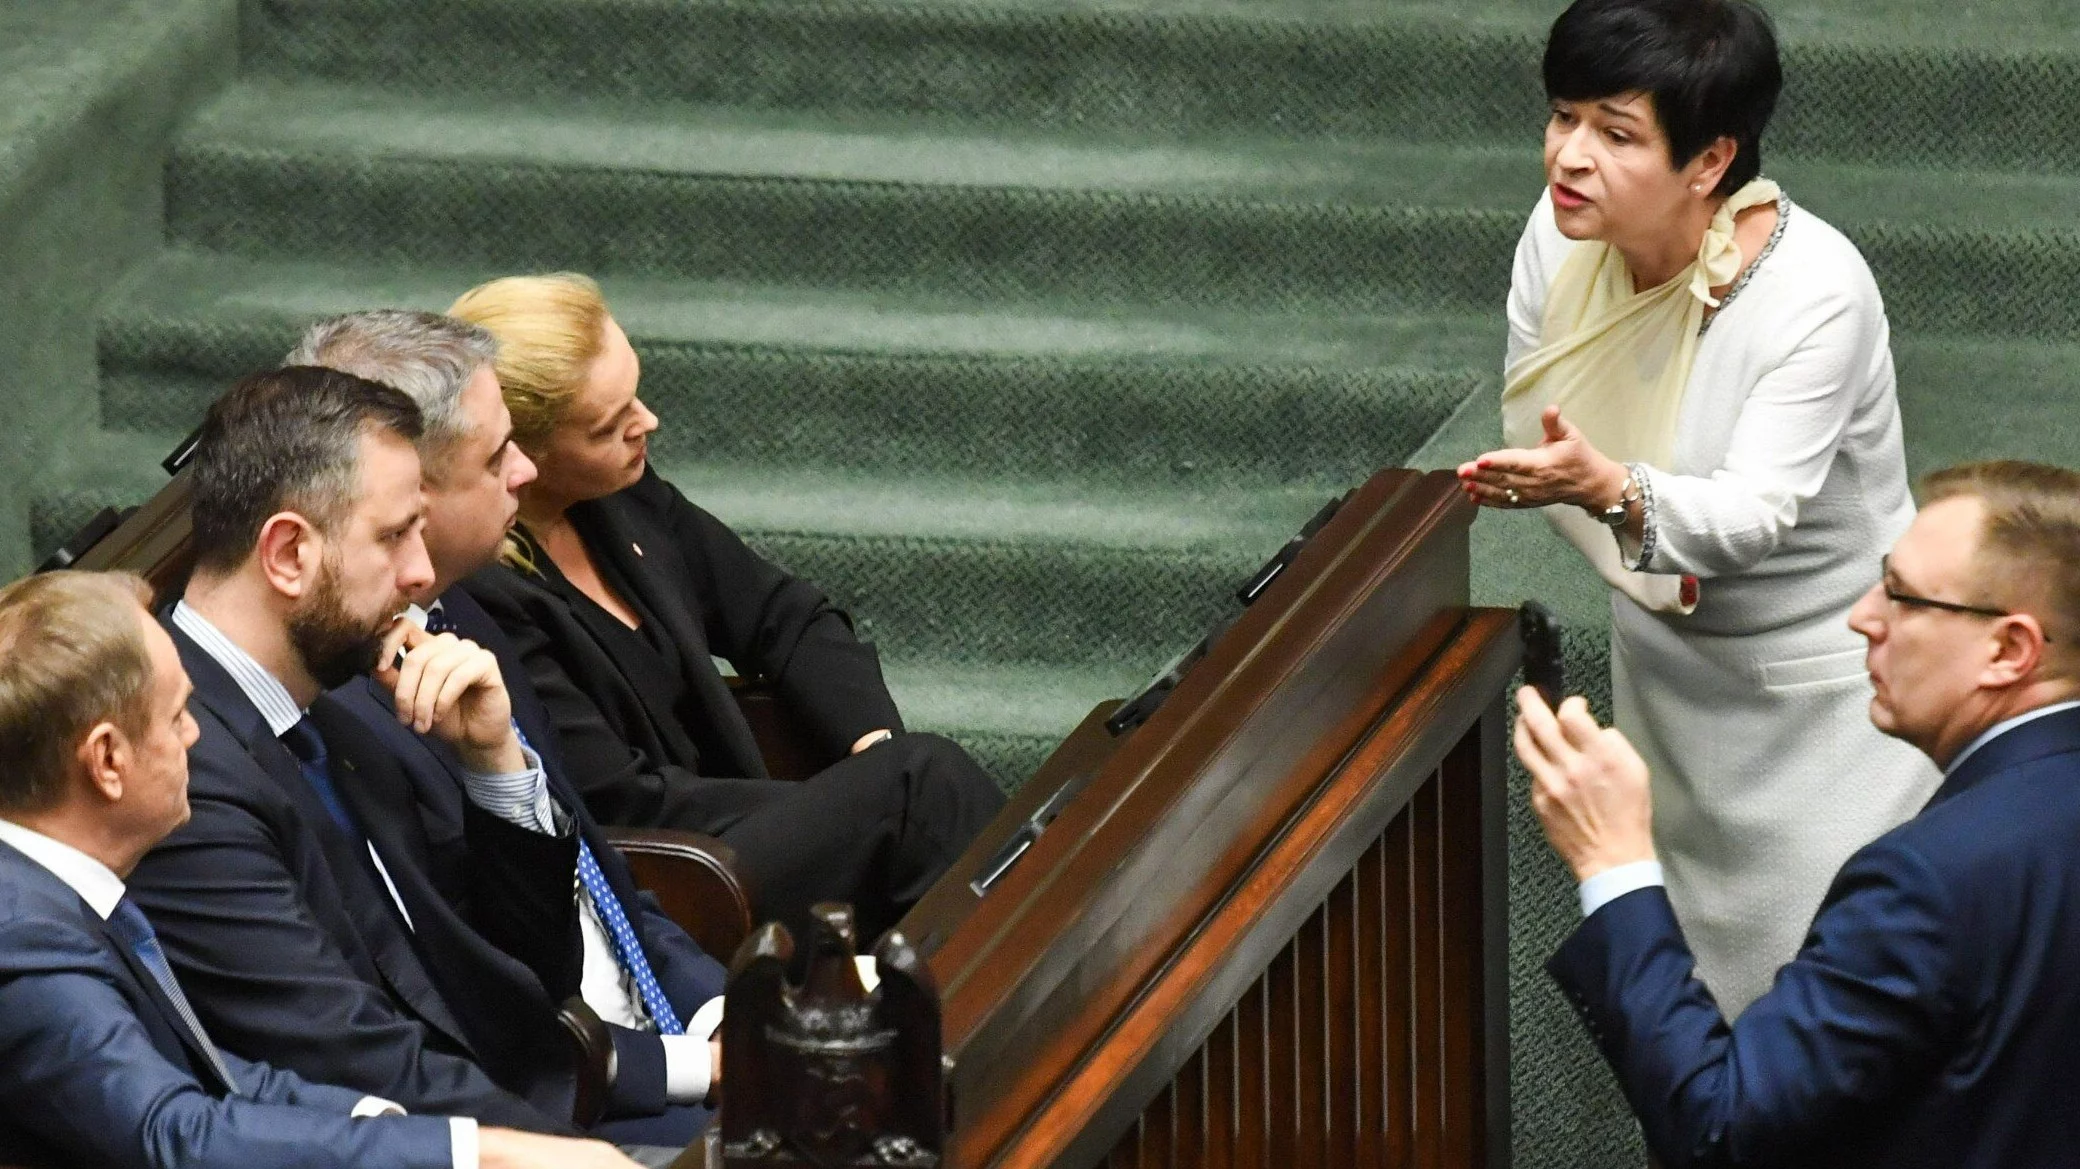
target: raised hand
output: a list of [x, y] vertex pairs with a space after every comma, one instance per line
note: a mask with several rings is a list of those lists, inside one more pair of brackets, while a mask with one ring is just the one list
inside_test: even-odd
[[1514, 732], [1515, 750], [1532, 777], [1532, 804], [1549, 841], [1580, 881], [1612, 867], [1654, 858], [1648, 767], [1621, 732], [1599, 725], [1580, 696], [1566, 698], [1555, 713], [1533, 687], [1518, 691], [1519, 713]]
[[1624, 465], [1599, 452], [1580, 430], [1563, 418], [1559, 407], [1551, 404], [1542, 413], [1543, 438], [1537, 448], [1506, 448], [1488, 452], [1456, 468], [1461, 485], [1475, 504], [1501, 508], [1529, 508], [1564, 503], [1600, 511], [1620, 501], [1628, 473]]
[[[403, 619], [385, 637], [373, 677], [392, 692], [399, 721], [421, 733], [430, 733], [454, 747], [468, 768], [484, 775], [524, 771], [525, 761], [511, 718], [511, 702], [494, 655], [476, 644], [447, 633], [432, 635]], [[396, 661], [399, 649], [405, 651], [401, 668]]]

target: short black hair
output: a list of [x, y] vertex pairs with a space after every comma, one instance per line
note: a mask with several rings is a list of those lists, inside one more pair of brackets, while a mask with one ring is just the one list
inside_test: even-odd
[[420, 410], [409, 396], [394, 388], [330, 368], [291, 366], [243, 378], [212, 405], [205, 419], [192, 463], [192, 544], [199, 569], [233, 569], [251, 554], [266, 519], [285, 510], [297, 511], [325, 531], [351, 506], [358, 485], [359, 439], [370, 426], [415, 443], [424, 428]]
[[1585, 101], [1636, 92], [1648, 93], [1669, 145], [1672, 167], [1684, 167], [1721, 136], [1734, 138], [1738, 152], [1714, 193], [1728, 197], [1761, 172], [1760, 140], [1782, 88], [1782, 71], [1773, 27], [1765, 11], [1747, 0], [1577, 0], [1554, 21], [1543, 58], [1543, 80], [1549, 100]]

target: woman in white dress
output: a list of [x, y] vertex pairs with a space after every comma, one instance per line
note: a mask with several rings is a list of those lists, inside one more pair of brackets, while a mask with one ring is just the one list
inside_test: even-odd
[[1510, 339], [1503, 410], [1508, 447], [1459, 468], [1468, 495], [1485, 507], [1540, 508], [1611, 586], [1614, 719], [1652, 765], [1656, 844], [1671, 899], [1697, 954], [1700, 974], [1730, 1018], [1768, 988], [1776, 968], [1794, 954], [1829, 881], [1853, 850], [1916, 812], [1939, 778], [1923, 756], [1872, 728], [1862, 641], [1846, 627], [1847, 610], [1877, 576], [1879, 557], [1913, 517], [1884, 308], [1867, 264], [1844, 237], [1760, 177], [1759, 143], [1782, 79], [1768, 18], [1746, 0], [1579, 0], [1555, 21], [1543, 63], [1551, 110], [1543, 152], [1548, 183], [1518, 246], [1508, 307]]

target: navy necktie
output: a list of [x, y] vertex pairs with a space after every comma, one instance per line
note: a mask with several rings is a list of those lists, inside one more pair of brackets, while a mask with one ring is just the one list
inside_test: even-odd
[[423, 628], [427, 634], [437, 636], [444, 633], [460, 635], [456, 625], [446, 612], [443, 604], [437, 601], [426, 610], [427, 619]]
[[107, 922], [112, 930], [148, 970], [164, 996], [171, 1004], [192, 1039], [206, 1055], [213, 1069], [234, 1095], [238, 1093], [237, 1085], [178, 984], [151, 925], [135, 904], [126, 897], [118, 902]]
[[297, 723], [282, 733], [281, 740], [298, 759], [301, 773], [316, 793], [333, 821], [350, 836], [359, 837], [360, 833], [340, 798], [329, 771], [328, 754], [323, 740], [307, 714]]

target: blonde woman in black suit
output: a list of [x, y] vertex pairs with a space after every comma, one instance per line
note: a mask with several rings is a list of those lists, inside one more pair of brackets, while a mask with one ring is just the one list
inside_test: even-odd
[[[489, 329], [500, 342], [497, 370], [519, 444], [540, 470], [521, 494], [520, 521], [504, 561], [464, 583], [511, 637], [556, 725], [565, 762], [594, 814], [612, 825], [676, 827], [718, 835], [737, 850], [762, 915], [800, 926], [817, 900], [849, 901], [867, 939], [895, 922], [944, 871], [1002, 804], [1001, 792], [959, 746], [939, 736], [906, 732], [872, 649], [822, 591], [759, 556], [721, 521], [693, 504], [647, 464], [647, 440], [659, 421], [638, 397], [639, 360], [591, 279], [571, 273], [495, 280], [464, 294], [449, 314]], [[766, 679], [837, 762], [804, 782], [774, 781], [713, 657], [725, 658], [742, 676]]]

